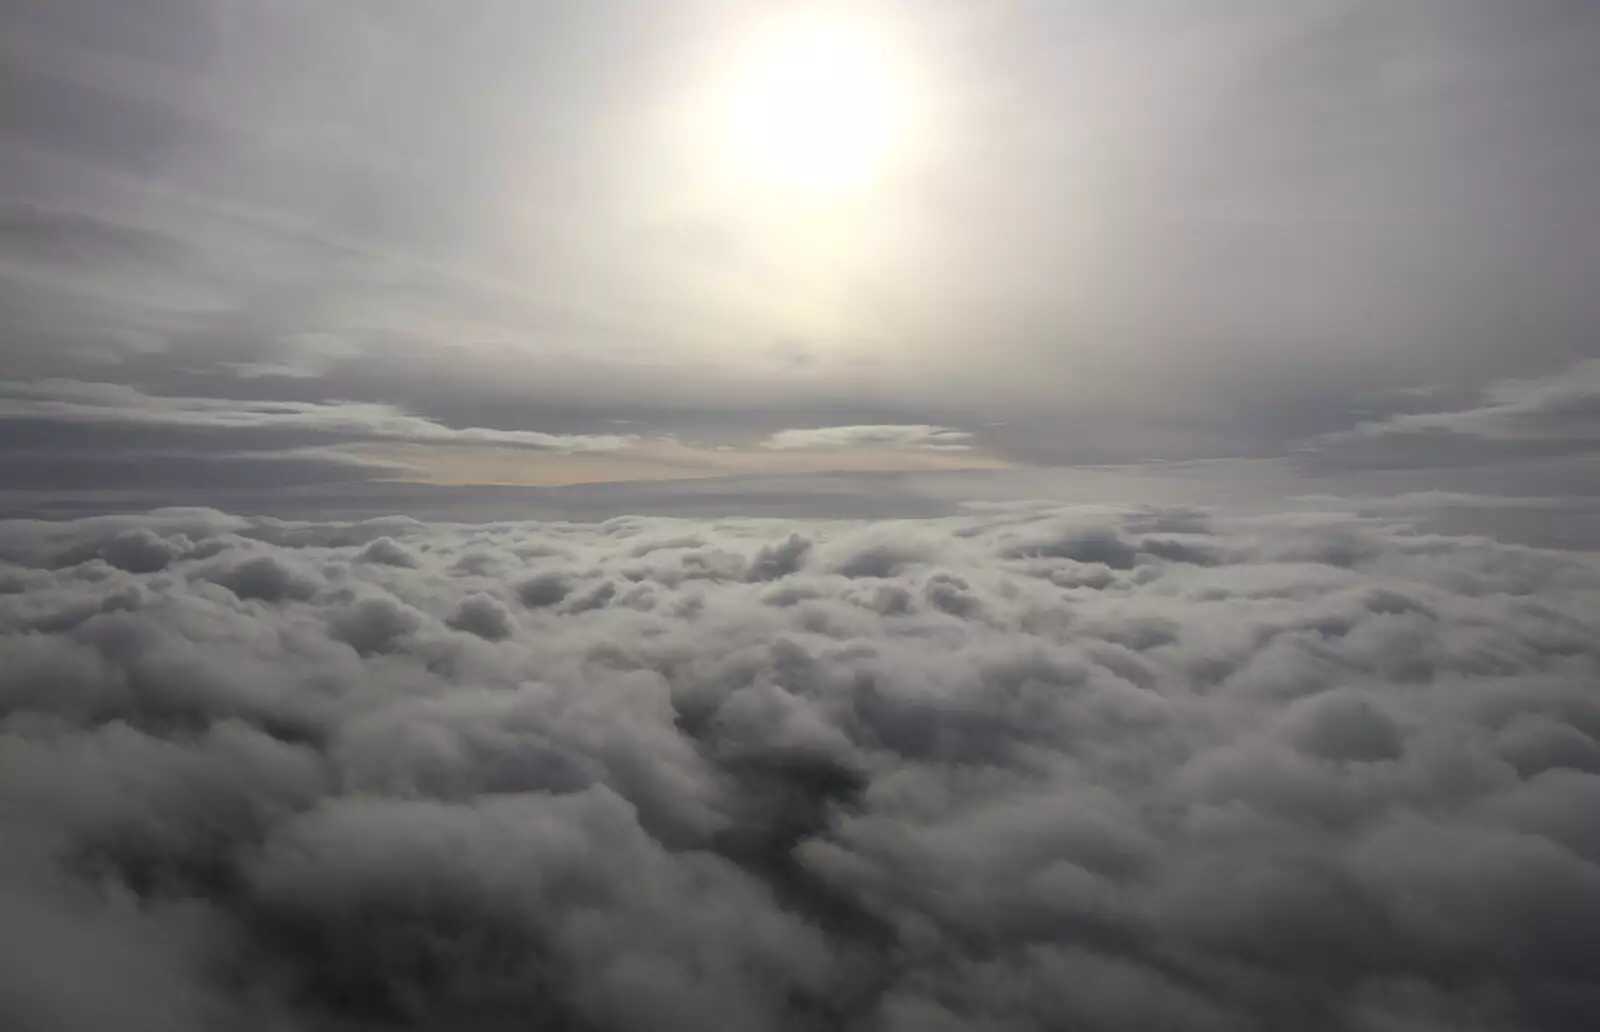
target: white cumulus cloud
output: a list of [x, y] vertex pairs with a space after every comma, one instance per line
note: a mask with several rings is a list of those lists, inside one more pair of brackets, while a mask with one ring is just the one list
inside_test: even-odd
[[324, 1030], [490, 1029], [993, 1030], [1580, 1030], [1600, 1024], [1600, 632], [1600, 570], [1591, 556], [1417, 532], [1394, 520], [1308, 513], [1240, 518], [1189, 510], [1011, 506], [958, 517], [898, 522], [621, 518], [599, 523], [292, 522], [192, 509], [56, 523], [0, 522], [0, 1013], [17, 1029]]

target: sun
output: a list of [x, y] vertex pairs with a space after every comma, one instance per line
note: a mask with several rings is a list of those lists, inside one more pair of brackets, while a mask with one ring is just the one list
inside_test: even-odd
[[744, 171], [772, 185], [802, 194], [829, 195], [861, 188], [876, 179], [902, 139], [907, 117], [905, 91], [894, 64], [869, 36], [847, 24], [788, 25], [756, 44], [728, 82], [724, 144]]

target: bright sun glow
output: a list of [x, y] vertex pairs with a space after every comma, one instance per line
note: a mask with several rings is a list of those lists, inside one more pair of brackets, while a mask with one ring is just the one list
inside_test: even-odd
[[788, 28], [757, 48], [729, 85], [729, 143], [743, 166], [773, 184], [797, 191], [826, 195], [866, 185], [880, 172], [905, 124], [903, 88], [891, 63], [871, 45], [870, 40], [844, 26], [816, 25]]

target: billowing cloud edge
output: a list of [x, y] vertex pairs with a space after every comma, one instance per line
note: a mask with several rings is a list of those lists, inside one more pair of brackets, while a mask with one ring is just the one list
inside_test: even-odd
[[923, 1029], [1098, 1028], [1578, 1029], [1600, 1015], [1592, 931], [1600, 911], [1599, 571], [1591, 557], [1413, 531], [1393, 520], [1316, 513], [1238, 518], [1197, 510], [1011, 505], [950, 519], [898, 522], [617, 519], [599, 523], [427, 524], [399, 517], [349, 524], [282, 521], [187, 509], [62, 523], [0, 523], [0, 802], [14, 831], [0, 845], [0, 1006], [26, 1029], [96, 1028], [142, 1021], [172, 1028], [698, 1027]]

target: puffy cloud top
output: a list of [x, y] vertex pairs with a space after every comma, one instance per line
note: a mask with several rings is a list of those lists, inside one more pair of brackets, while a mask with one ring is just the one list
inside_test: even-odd
[[194, 510], [0, 528], [0, 1012], [18, 1030], [164, 1029], [995, 1030], [1586, 1030], [1600, 1025], [1600, 572], [1592, 557], [1416, 532], [1396, 523], [1340, 515], [1238, 518], [1195, 512], [1006, 506], [962, 518], [894, 523], [619, 519], [597, 524], [296, 523]]

